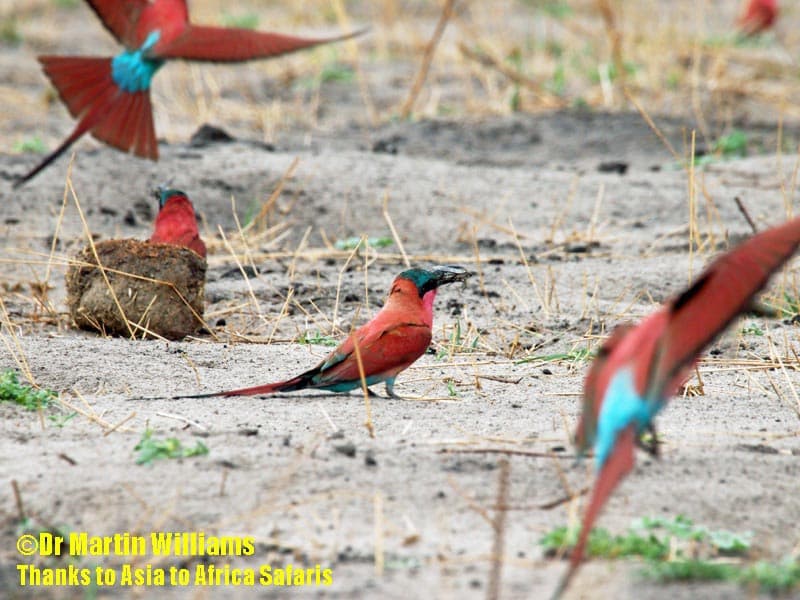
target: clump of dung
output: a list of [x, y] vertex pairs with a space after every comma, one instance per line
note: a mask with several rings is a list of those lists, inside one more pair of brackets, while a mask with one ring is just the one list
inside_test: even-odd
[[72, 318], [80, 328], [99, 331], [105, 334], [129, 336], [132, 330], [136, 337], [148, 337], [148, 332], [170, 339], [177, 340], [196, 331], [202, 323], [204, 292], [207, 265], [206, 260], [191, 250], [178, 246], [152, 243], [131, 239], [113, 239], [94, 244], [109, 283], [107, 283], [89, 245], [78, 254], [66, 273], [67, 301]]

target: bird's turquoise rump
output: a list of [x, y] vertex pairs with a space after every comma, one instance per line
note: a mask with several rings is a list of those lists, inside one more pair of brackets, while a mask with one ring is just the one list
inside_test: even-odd
[[160, 36], [158, 30], [150, 33], [145, 42], [140, 49], [133, 51], [126, 50], [112, 59], [112, 77], [116, 84], [125, 92], [134, 93], [149, 89], [152, 78], [159, 68], [165, 64], [163, 60], [147, 58], [146, 53], [157, 43]]
[[613, 449], [620, 432], [635, 422], [637, 435], [645, 429], [661, 408], [663, 403], [649, 403], [643, 400], [635, 389], [633, 374], [631, 368], [623, 368], [612, 378], [607, 389], [598, 420], [597, 435], [595, 446], [596, 469], [600, 471]]

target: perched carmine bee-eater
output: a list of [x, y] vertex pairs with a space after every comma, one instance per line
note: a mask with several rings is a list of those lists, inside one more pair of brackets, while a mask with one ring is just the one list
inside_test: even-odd
[[221, 62], [238, 62], [271, 57], [351, 37], [362, 32], [324, 39], [310, 39], [244, 29], [203, 26], [190, 23], [186, 0], [86, 0], [112, 35], [125, 46], [125, 51], [112, 58], [57, 56], [39, 56], [43, 69], [72, 115], [78, 122], [71, 134], [35, 168], [15, 182], [15, 187], [31, 179], [60, 155], [85, 133], [89, 132], [98, 139], [120, 150], [154, 160], [158, 160], [158, 147], [154, 128], [150, 95], [151, 79], [167, 60], [176, 59]]
[[159, 203], [159, 212], [155, 220], [153, 233], [148, 241], [154, 243], [169, 244], [188, 248], [204, 258], [206, 257], [206, 246], [200, 237], [194, 209], [191, 202], [184, 192], [166, 187], [161, 186], [154, 192]]
[[752, 36], [760, 33], [771, 27], [774, 23], [778, 15], [778, 7], [777, 0], [748, 0], [738, 20], [739, 29], [741, 34], [745, 36]]
[[583, 410], [576, 434], [576, 444], [581, 452], [594, 448], [597, 477], [584, 517], [578, 542], [572, 551], [569, 567], [553, 598], [558, 598], [565, 589], [581, 562], [589, 534], [601, 508], [619, 482], [634, 467], [634, 447], [647, 430], [654, 435], [647, 450], [656, 453], [654, 418], [687, 377], [703, 349], [742, 312], [750, 306], [752, 298], [767, 282], [771, 274], [789, 259], [800, 243], [800, 218], [796, 218], [783, 225], [758, 234], [713, 262], [688, 289], [666, 303], [664, 307], [635, 326], [627, 324], [617, 328], [606, 341], [588, 372], [584, 385]]
[[458, 266], [437, 266], [429, 269], [414, 268], [401, 272], [395, 279], [385, 304], [374, 318], [353, 333], [317, 366], [291, 379], [281, 382], [240, 389], [203, 394], [176, 396], [172, 398], [202, 398], [218, 396], [237, 396], [260, 395], [309, 389], [317, 389], [335, 392], [349, 392], [361, 386], [359, 356], [367, 386], [384, 383], [388, 396], [398, 398], [394, 391], [394, 383], [397, 376], [425, 353], [432, 339], [433, 303], [439, 286], [459, 281], [464, 282], [473, 274]]

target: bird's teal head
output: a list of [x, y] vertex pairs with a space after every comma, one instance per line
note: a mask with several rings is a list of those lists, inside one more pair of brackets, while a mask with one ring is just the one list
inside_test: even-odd
[[159, 210], [161, 210], [169, 199], [174, 196], [186, 196], [185, 192], [171, 188], [167, 185], [161, 185], [154, 190], [154, 194], [159, 204]]
[[434, 290], [443, 285], [459, 281], [464, 282], [474, 274], [461, 267], [456, 265], [445, 265], [432, 267], [428, 269], [414, 268], [401, 272], [396, 278], [410, 281], [415, 285], [421, 299], [428, 292]]

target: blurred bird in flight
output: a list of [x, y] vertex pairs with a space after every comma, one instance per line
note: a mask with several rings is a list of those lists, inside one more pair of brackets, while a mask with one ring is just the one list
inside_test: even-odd
[[[800, 243], [800, 217], [758, 234], [713, 262], [688, 289], [669, 301], [658, 311], [635, 326], [628, 324], [618, 327], [602, 346], [585, 379], [582, 412], [576, 435], [576, 444], [581, 454], [593, 446], [597, 476], [583, 520], [579, 538], [571, 554], [569, 567], [554, 595], [557, 599], [563, 592], [580, 565], [591, 529], [602, 507], [620, 481], [634, 467], [634, 448], [638, 443], [653, 454], [657, 453], [654, 418], [687, 378], [703, 349], [739, 315], [750, 306], [753, 296], [763, 288], [771, 275], [789, 259]], [[652, 433], [650, 441], [646, 447], [641, 437], [646, 432]]]
[[40, 56], [39, 61], [70, 113], [78, 122], [71, 134], [33, 169], [14, 183], [15, 187], [27, 182], [56, 159], [85, 133], [89, 132], [97, 139], [117, 149], [154, 160], [159, 159], [150, 95], [151, 79], [166, 61], [175, 59], [216, 62], [240, 62], [271, 57], [359, 35], [361, 31], [330, 38], [304, 38], [245, 29], [196, 25], [190, 22], [186, 0], [86, 0], [108, 30], [126, 49], [114, 57]]
[[739, 30], [741, 34], [748, 37], [756, 35], [772, 27], [778, 15], [779, 10], [777, 0], [748, 0], [740, 15], [738, 21]]

